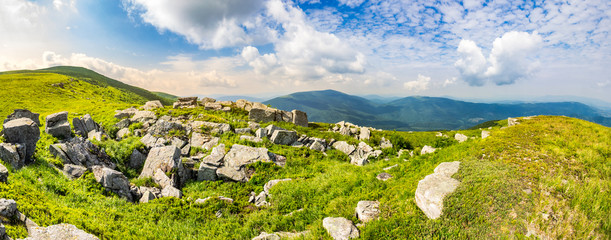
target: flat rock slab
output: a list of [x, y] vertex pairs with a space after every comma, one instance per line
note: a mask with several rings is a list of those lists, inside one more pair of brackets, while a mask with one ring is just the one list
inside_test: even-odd
[[434, 173], [427, 176], [422, 180], [419, 181], [415, 194], [416, 205], [423, 211], [428, 218], [432, 219], [436, 219], [442, 214], [444, 197], [454, 192], [460, 183], [460, 182], [450, 177], [458, 171], [460, 162], [455, 162], [448, 162], [442, 163], [435, 168]]
[[379, 207], [380, 203], [377, 201], [359, 201], [355, 210], [358, 218], [361, 222], [365, 223], [378, 218], [380, 213]]
[[334, 240], [346, 240], [359, 237], [359, 231], [353, 223], [353, 222], [345, 218], [340, 217], [336, 218], [331, 217], [323, 218], [323, 226]]
[[24, 240], [39, 240], [62, 239], [68, 239], [91, 240], [99, 240], [99, 238], [80, 229], [73, 225], [69, 224], [60, 224], [47, 227], [34, 227], [29, 230], [29, 237]]

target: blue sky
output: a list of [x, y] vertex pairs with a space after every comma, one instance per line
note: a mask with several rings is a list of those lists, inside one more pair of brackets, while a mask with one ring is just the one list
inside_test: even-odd
[[33, 69], [59, 65], [73, 65], [86, 67], [133, 85], [179, 95], [250, 95], [264, 97], [308, 90], [334, 89], [353, 94], [452, 96], [473, 99], [528, 99], [552, 95], [568, 95], [593, 98], [611, 102], [611, 2], [607, 0], [573, 1], [457, 1], [389, 0], [385, 1], [351, 0], [324, 1], [310, 0], [104, 0], [0, 0], [0, 70]]

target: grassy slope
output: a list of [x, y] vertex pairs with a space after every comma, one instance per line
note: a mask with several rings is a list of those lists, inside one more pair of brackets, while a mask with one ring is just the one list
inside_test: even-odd
[[[36, 152], [37, 163], [10, 173], [8, 184], [0, 183], [0, 198], [12, 198], [18, 202], [20, 210], [42, 226], [65, 222], [73, 224], [104, 239], [249, 239], [262, 232], [311, 230], [308, 239], [331, 239], [322, 227], [322, 218], [329, 216], [342, 216], [359, 223], [353, 213], [359, 200], [380, 200], [382, 213], [381, 219], [360, 228], [362, 237], [366, 239], [444, 238], [457, 239], [522, 237], [528, 230], [554, 238], [609, 238], [611, 234], [610, 206], [611, 192], [611, 129], [581, 120], [563, 117], [538, 117], [509, 128], [492, 127], [492, 136], [486, 139], [473, 139], [461, 144], [433, 136], [435, 132], [373, 132], [371, 145], [383, 137], [406, 140], [416, 152], [425, 144], [444, 147], [432, 155], [397, 158], [393, 150], [387, 151], [389, 161], [377, 160], [363, 167], [350, 165], [347, 157], [333, 149], [325, 155], [315, 151], [274, 145], [267, 141], [258, 144], [238, 141], [238, 136], [231, 134], [222, 135], [221, 141], [229, 145], [236, 143], [254, 146], [265, 146], [272, 152], [287, 156], [287, 167], [281, 168], [264, 162], [250, 166], [256, 173], [248, 183], [192, 182], [183, 188], [184, 200], [162, 199], [146, 204], [132, 204], [103, 191], [90, 174], [71, 182], [46, 163], [54, 161], [46, 148], [56, 140], [43, 133]], [[2, 94], [1, 116], [5, 116], [17, 107], [28, 107], [45, 115], [62, 110], [81, 113], [94, 113], [97, 121], [112, 121], [113, 110], [133, 105], [120, 102], [123, 93], [81, 82], [72, 82], [63, 89], [56, 89], [49, 84], [68, 81], [67, 77], [55, 74], [25, 75], [9, 77], [0, 75], [3, 85], [13, 87]], [[439, 220], [428, 220], [415, 204], [414, 194], [418, 181], [430, 173], [441, 161], [462, 161], [461, 169], [454, 177], [462, 182], [457, 191], [446, 199], [444, 214]], [[201, 109], [173, 110], [166, 108], [157, 112], [162, 114], [202, 116], [201, 120], [230, 123], [235, 127], [246, 127], [246, 113], [240, 110], [229, 113], [206, 111]], [[287, 177], [295, 179], [278, 185], [272, 189], [271, 207], [259, 209], [246, 202], [250, 191], [260, 192], [268, 180]], [[138, 140], [132, 138], [119, 142], [110, 140], [100, 143], [117, 163], [124, 162]], [[326, 124], [312, 124], [312, 128], [304, 128], [285, 123], [279, 123], [283, 127], [313, 136], [357, 142], [356, 140], [324, 131], [330, 127]], [[203, 205], [193, 205], [194, 200], [209, 196], [224, 196], [236, 199], [233, 204], [212, 200]], [[5, 222], [9, 234], [14, 238], [25, 237], [24, 227]], [[385, 182], [374, 179], [384, 168], [395, 164], [399, 166], [387, 171], [395, 177]], [[480, 130], [460, 131], [469, 136], [479, 137]], [[33, 84], [37, 92], [18, 85]], [[128, 175], [134, 177], [138, 171], [129, 170]], [[224, 215], [220, 219], [214, 216], [219, 211]], [[497, 125], [506, 125], [506, 121], [499, 121]], [[451, 137], [455, 132], [443, 132]], [[14, 90], [25, 91], [16, 95]], [[305, 210], [286, 215], [299, 209]]]

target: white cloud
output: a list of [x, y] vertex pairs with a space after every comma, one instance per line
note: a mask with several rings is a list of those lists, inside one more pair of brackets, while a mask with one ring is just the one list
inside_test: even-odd
[[410, 91], [419, 92], [423, 91], [428, 89], [431, 79], [432, 78], [419, 74], [417, 80], [413, 81], [405, 82], [404, 84], [404, 88]]
[[140, 16], [143, 21], [153, 25], [161, 31], [168, 30], [179, 34], [185, 36], [188, 41], [198, 45], [202, 48], [207, 49], [211, 48], [216, 49], [227, 47], [244, 45], [252, 42], [254, 38], [247, 33], [247, 26], [253, 26], [248, 21], [255, 13], [261, 9], [263, 0], [227, 0], [223, 1], [209, 0], [185, 0], [181, 1], [163, 0], [156, 1], [142, 0], [123, 0], [124, 7], [130, 15], [136, 14]]
[[536, 32], [530, 33], [512, 31], [505, 34], [493, 42], [493, 47], [487, 60], [480, 49], [472, 40], [461, 40], [458, 47], [457, 51], [461, 57], [454, 63], [461, 74], [462, 79], [472, 86], [483, 86], [487, 81], [491, 81], [498, 85], [514, 84], [516, 80], [529, 77], [536, 69], [539, 63], [533, 59], [543, 43], [543, 38]]
[[339, 0], [340, 4], [348, 6], [353, 8], [356, 7], [360, 6], [366, 0]]
[[447, 87], [448, 86], [456, 83], [457, 79], [456, 77], [451, 77], [453, 78], [449, 78], [444, 81], [443, 86], [443, 87]]

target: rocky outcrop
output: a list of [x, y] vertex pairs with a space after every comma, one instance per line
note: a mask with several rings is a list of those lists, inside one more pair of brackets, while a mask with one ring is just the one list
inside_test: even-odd
[[218, 167], [222, 166], [224, 162], [223, 160], [225, 156], [225, 145], [223, 144], [219, 144], [218, 146], [214, 147], [209, 155], [202, 159], [202, 164]]
[[308, 120], [307, 113], [297, 110], [292, 110], [292, 121], [295, 125], [304, 127], [308, 127]]
[[70, 124], [68, 121], [68, 112], [64, 111], [64, 112], [55, 113], [47, 116], [45, 120], [45, 132], [50, 135], [57, 138], [62, 139], [67, 139], [71, 137], [71, 131]]
[[25, 240], [40, 240], [63, 239], [67, 239], [90, 240], [99, 240], [99, 238], [80, 229], [73, 225], [69, 224], [59, 224], [46, 227], [34, 227], [29, 229], [28, 233], [29, 237]]
[[380, 203], [377, 201], [359, 201], [355, 210], [357, 218], [362, 222], [365, 223], [378, 218], [380, 214]]
[[163, 107], [162, 103], [158, 100], [153, 100], [155, 101], [149, 101], [144, 104], [146, 105], [143, 105], [142, 109], [147, 110], [151, 110], [159, 108], [163, 108]]
[[270, 122], [274, 121], [279, 122], [287, 122], [292, 123], [299, 126], [306, 127], [308, 126], [308, 119], [306, 113], [298, 110], [293, 110], [290, 112], [268, 107], [262, 104], [256, 104], [251, 106], [247, 104], [240, 103], [238, 99], [237, 107], [242, 107], [243, 105], [245, 110], [249, 111], [249, 119], [256, 122]]
[[12, 168], [16, 170], [19, 169], [25, 165], [25, 156], [26, 158], [25, 146], [21, 144], [0, 143], [0, 157], [6, 164], [11, 164]]
[[368, 140], [371, 136], [371, 131], [376, 129], [374, 129], [369, 127], [361, 127], [357, 125], [348, 122], [343, 121], [336, 123], [330, 131], [339, 133], [346, 136], [351, 136], [358, 140]]
[[323, 218], [323, 226], [334, 240], [346, 240], [359, 237], [359, 231], [353, 223], [353, 222], [347, 219], [341, 217], [335, 218], [331, 217]]
[[365, 127], [361, 127], [360, 129], [360, 133], [358, 139], [361, 140], [368, 140], [370, 137], [371, 133], [369, 129], [370, 128]]
[[123, 197], [130, 201], [133, 201], [130, 188], [130, 183], [128, 179], [121, 172], [108, 168], [100, 166], [95, 166], [91, 168], [97, 182], [101, 184], [106, 190], [111, 191], [115, 193], [121, 197]]
[[252, 108], [249, 112], [249, 119], [253, 121], [260, 122], [264, 122], [262, 123], [274, 121], [276, 120], [276, 110], [274, 109], [264, 108], [266, 109], [258, 108]]
[[131, 154], [130, 157], [129, 161], [128, 166], [133, 169], [140, 169], [144, 164], [146, 160], [147, 156], [139, 150], [138, 149], [134, 149]]
[[11, 143], [22, 144], [25, 148], [25, 163], [27, 164], [33, 162], [32, 157], [34, 153], [36, 148], [36, 144], [40, 138], [40, 131], [37, 124], [29, 118], [20, 118], [13, 120], [9, 121], [3, 124], [3, 130], [6, 143]]
[[454, 135], [455, 140], [456, 140], [460, 143], [464, 142], [464, 141], [468, 140], [468, 137], [467, 136], [463, 134], [458, 133]]
[[382, 137], [380, 141], [380, 147], [383, 149], [388, 148], [392, 148], [393, 146], [393, 144], [389, 141], [391, 140], [388, 140], [383, 137]]
[[332, 146], [336, 149], [348, 155], [352, 154], [356, 149], [357, 148], [353, 145], [351, 145], [344, 141], [338, 141], [332, 144]]
[[285, 178], [287, 179], [277, 179], [268, 181], [264, 186], [264, 191], [269, 197], [271, 188], [278, 184], [278, 183], [283, 182], [290, 181], [293, 179], [289, 178]]
[[6, 123], [12, 120], [18, 119], [21, 118], [28, 118], [32, 120], [32, 121], [36, 123], [36, 125], [40, 126], [39, 114], [37, 113], [33, 113], [30, 111], [26, 109], [15, 109], [14, 112], [7, 116], [3, 123]]
[[198, 106], [198, 98], [196, 97], [181, 97], [183, 98], [178, 98], [178, 100], [177, 101], [173, 103], [173, 108], [194, 108]]
[[427, 154], [435, 152], [436, 148], [430, 147], [432, 146], [425, 145], [421, 150], [421, 155]]
[[76, 137], [65, 143], [61, 143], [50, 145], [49, 148], [50, 153], [56, 157], [61, 158], [64, 164], [72, 164], [80, 166], [84, 166], [90, 169], [94, 166], [99, 165], [113, 169], [117, 166], [111, 161], [109, 156], [88, 140], [85, 140], [79, 137]]
[[64, 174], [71, 179], [75, 179], [81, 177], [87, 170], [87, 168], [82, 166], [71, 164], [64, 164], [63, 171]]
[[270, 140], [275, 144], [284, 145], [290, 145], [294, 143], [298, 139], [296, 131], [278, 130], [274, 131], [272, 135]]
[[452, 193], [458, 186], [460, 182], [450, 177], [459, 170], [460, 162], [456, 161], [454, 162], [445, 162], [438, 165], [435, 169], [433, 174], [427, 175], [424, 179], [419, 181], [415, 194], [416, 205], [423, 211], [428, 218], [435, 219], [441, 215], [443, 211], [443, 203], [444, 197]]
[[100, 125], [93, 120], [89, 114], [87, 114], [80, 118], [74, 118], [73, 120], [73, 124], [75, 131], [76, 134], [81, 136], [85, 138], [88, 138], [91, 131], [97, 132], [101, 131]]
[[151, 149], [148, 155], [141, 173], [139, 177], [142, 178], [149, 177], [153, 177], [158, 169], [160, 169], [166, 174], [170, 174], [175, 187], [176, 186], [180, 186], [186, 181], [188, 177], [180, 159], [180, 150], [174, 146], [165, 146], [163, 147], [156, 147]]
[[151, 148], [156, 147], [160, 147], [165, 146], [165, 145], [167, 141], [166, 139], [160, 137], [156, 137], [152, 135], [147, 133], [147, 134], [140, 139], [140, 140], [146, 147]]

